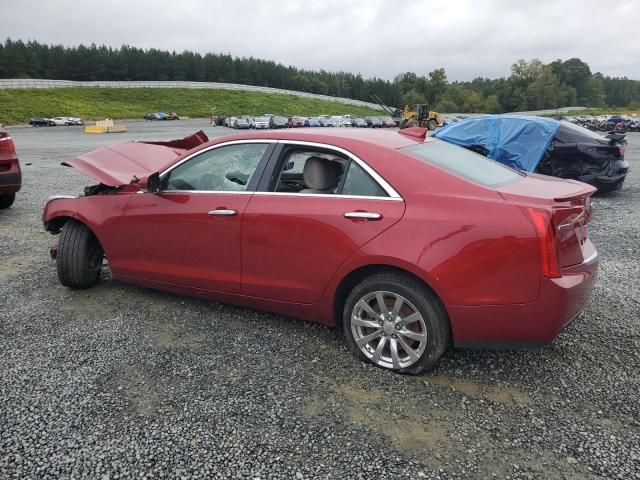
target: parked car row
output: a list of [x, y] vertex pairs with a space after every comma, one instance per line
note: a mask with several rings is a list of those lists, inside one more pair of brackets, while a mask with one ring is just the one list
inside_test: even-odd
[[257, 117], [248, 115], [236, 116], [227, 116], [221, 115], [212, 117], [211, 121], [213, 125], [224, 126], [237, 129], [266, 129], [289, 128], [312, 127], [344, 127], [367, 128], [394, 128], [398, 126], [397, 122], [390, 117], [386, 117], [368, 116], [363, 118], [353, 117], [349, 115], [341, 116], [335, 116], [323, 115], [311, 117], [295, 116], [281, 116], [270, 114], [264, 114], [263, 116]]
[[57, 117], [48, 118], [42, 117], [31, 117], [29, 123], [30, 125], [35, 126], [63, 126], [84, 125], [84, 121], [78, 117], [64, 117], [61, 116]]
[[620, 115], [594, 117], [587, 115], [580, 115], [582, 116], [570, 117], [566, 117], [566, 120], [570, 122], [587, 128], [592, 131], [613, 132], [640, 132], [640, 118], [634, 118], [619, 116]]
[[172, 113], [158, 112], [151, 112], [153, 113], [148, 113], [143, 116], [144, 120], [154, 121], [157, 120], [178, 120], [180, 119], [177, 113], [173, 112]]

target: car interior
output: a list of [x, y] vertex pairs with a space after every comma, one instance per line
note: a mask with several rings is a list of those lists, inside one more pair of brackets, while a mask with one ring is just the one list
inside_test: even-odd
[[349, 159], [332, 154], [315, 151], [305, 151], [295, 150], [286, 154], [276, 186], [275, 191], [279, 192], [311, 194], [334, 194], [339, 192], [344, 179]]

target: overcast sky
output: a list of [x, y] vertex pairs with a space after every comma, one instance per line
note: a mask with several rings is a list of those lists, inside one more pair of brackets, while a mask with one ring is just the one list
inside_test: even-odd
[[223, 52], [238, 56], [253, 56], [309, 69], [342, 70], [390, 79], [400, 72], [412, 71], [423, 75], [436, 68], [445, 67], [449, 80], [469, 80], [478, 76], [491, 77], [508, 76], [511, 63], [520, 58], [539, 58], [546, 62], [559, 58], [579, 57], [590, 65], [593, 72], [640, 79], [640, 1], [634, 0], [270, 0], [257, 1], [231, 0], [101, 0], [0, 0], [0, 36], [68, 45], [97, 43], [119, 46], [124, 43], [140, 47], [204, 52]]

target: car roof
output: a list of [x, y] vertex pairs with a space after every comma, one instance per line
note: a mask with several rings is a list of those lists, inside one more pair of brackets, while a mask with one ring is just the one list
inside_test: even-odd
[[435, 141], [430, 136], [423, 140], [418, 138], [401, 134], [397, 131], [366, 129], [326, 129], [319, 132], [306, 130], [299, 131], [295, 130], [259, 132], [234, 135], [216, 138], [211, 144], [221, 143], [221, 141], [247, 139], [266, 139], [317, 142], [346, 148], [355, 143], [366, 143], [390, 149], [397, 149], [421, 143]]

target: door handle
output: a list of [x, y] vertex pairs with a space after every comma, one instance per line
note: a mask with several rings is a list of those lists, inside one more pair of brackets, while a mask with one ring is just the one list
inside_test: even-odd
[[215, 216], [233, 216], [237, 215], [237, 211], [232, 209], [224, 209], [220, 209], [212, 210], [208, 212], [208, 215]]
[[344, 217], [348, 219], [353, 219], [374, 220], [378, 220], [382, 219], [382, 215], [376, 212], [356, 211], [348, 212], [344, 213]]

